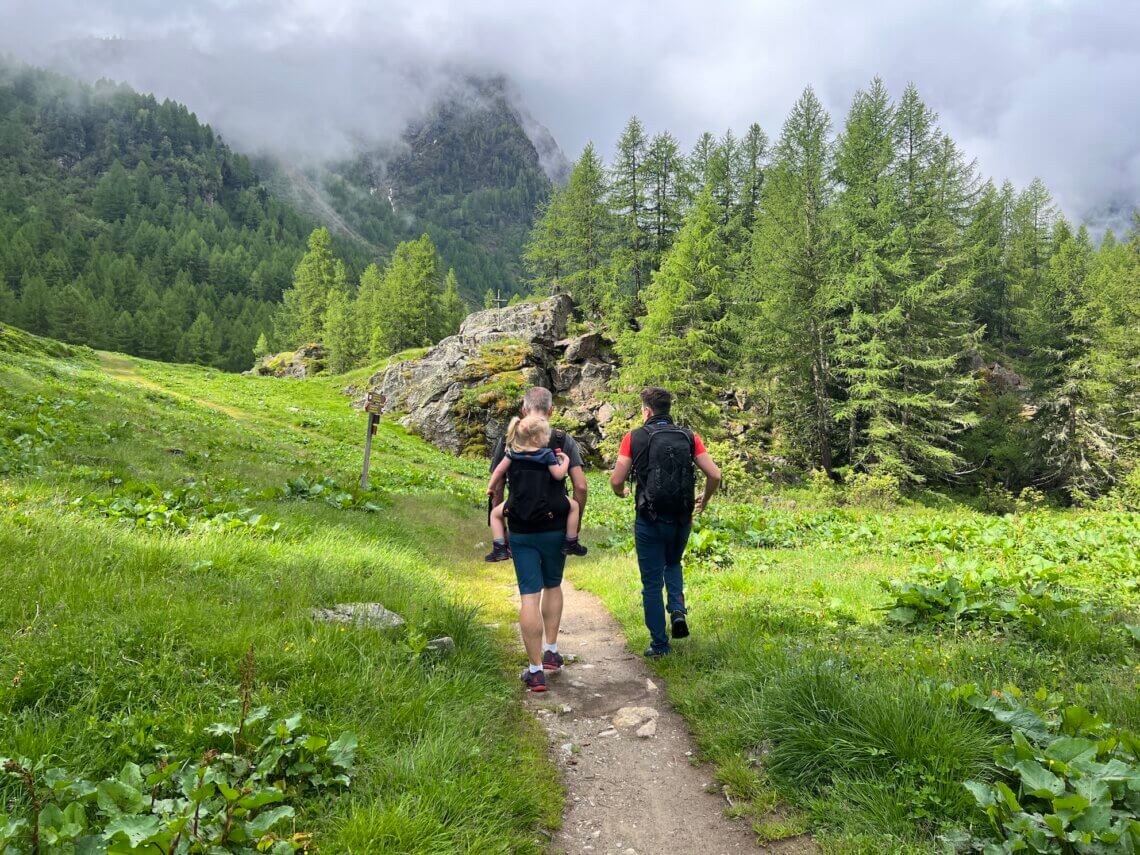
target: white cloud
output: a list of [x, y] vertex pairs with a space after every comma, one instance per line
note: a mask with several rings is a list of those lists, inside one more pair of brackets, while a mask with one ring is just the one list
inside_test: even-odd
[[1133, 105], [1140, 80], [1140, 20], [1130, 0], [875, 0], [803, 0], [799, 3], [666, 0], [580, 0], [574, 4], [510, 0], [276, 0], [0, 0], [5, 29], [0, 46], [41, 62], [62, 39], [114, 35], [146, 41], [107, 67], [136, 86], [180, 98], [240, 144], [283, 144], [319, 152], [340, 151], [354, 139], [393, 135], [454, 70], [506, 73], [517, 85], [530, 108], [573, 156], [591, 138], [608, 154], [627, 117], [636, 112], [652, 130], [668, 128], [689, 143], [704, 129], [742, 128], [756, 120], [773, 136], [802, 87], [811, 83], [840, 122], [853, 92], [878, 73], [896, 93], [912, 79], [945, 124], [987, 173], [1022, 184], [1040, 174], [1074, 218], [1135, 206], [1140, 200], [1140, 114]]

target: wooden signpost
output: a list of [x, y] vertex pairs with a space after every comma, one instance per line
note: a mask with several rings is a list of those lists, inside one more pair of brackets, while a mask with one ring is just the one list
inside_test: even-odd
[[361, 488], [366, 491], [368, 487], [372, 438], [375, 432], [383, 406], [383, 398], [377, 391], [369, 391], [365, 401], [365, 411], [368, 417], [361, 482]]

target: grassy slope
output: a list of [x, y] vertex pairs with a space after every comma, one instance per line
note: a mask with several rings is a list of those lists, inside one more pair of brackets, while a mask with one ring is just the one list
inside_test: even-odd
[[[456, 521], [479, 495], [481, 468], [445, 458], [391, 424], [382, 425], [374, 445], [374, 479], [388, 495], [381, 513], [337, 509], [319, 500], [237, 498], [282, 525], [277, 533], [147, 530], [107, 518], [93, 507], [71, 508], [76, 496], [107, 493], [112, 480], [153, 482], [164, 489], [193, 480], [219, 497], [280, 486], [293, 477], [331, 477], [348, 486], [357, 478], [364, 419], [349, 411], [336, 383], [263, 380], [63, 348], [5, 329], [0, 340], [0, 474], [0, 521], [5, 591], [0, 611], [0, 754], [55, 755], [66, 765], [91, 775], [116, 772], [126, 760], [145, 760], [160, 742], [189, 757], [203, 748], [203, 726], [233, 713], [240, 660], [251, 644], [256, 651], [258, 699], [280, 714], [303, 709], [319, 732], [355, 731], [360, 737], [359, 769], [348, 797], [307, 805], [298, 822], [327, 851], [533, 851], [543, 844], [537, 827], [558, 824], [562, 799], [540, 735], [520, 712], [504, 657], [508, 644], [483, 622], [510, 620], [506, 570], [488, 575], [473, 545], [482, 535], [476, 514], [457, 538]], [[454, 636], [459, 652], [446, 668], [413, 657], [406, 632], [383, 633], [321, 625], [310, 619], [310, 607], [360, 600], [381, 602], [407, 616], [417, 634]]]
[[[339, 510], [317, 501], [252, 501], [283, 526], [278, 535], [143, 533], [67, 505], [69, 498], [106, 488], [107, 472], [171, 484], [180, 479], [204, 479], [219, 493], [278, 486], [299, 474], [355, 480], [363, 421], [345, 408], [338, 380], [286, 381], [238, 377], [105, 355], [26, 355], [0, 343], [0, 412], [53, 420], [60, 443], [7, 454], [40, 471], [0, 479], [0, 551], [15, 558], [5, 579], [19, 594], [0, 603], [0, 630], [15, 641], [0, 653], [0, 745], [25, 753], [52, 751], [84, 770], [113, 770], [158, 740], [192, 749], [220, 707], [236, 694], [238, 660], [251, 642], [258, 651], [260, 692], [277, 710], [308, 709], [330, 733], [349, 726], [362, 736], [361, 772], [349, 799], [312, 808], [303, 821], [330, 851], [535, 848], [534, 825], [556, 823], [560, 799], [536, 734], [519, 716], [505, 656], [512, 657], [510, 573], [478, 562], [482, 465], [448, 458], [386, 423], [377, 438], [373, 477], [389, 495], [381, 514]], [[1137, 520], [1044, 512], [1008, 525], [1049, 540], [1069, 583], [1104, 595], [1121, 612], [1108, 621], [1077, 620], [1036, 632], [963, 629], [938, 633], [887, 628], [878, 609], [888, 600], [879, 583], [953, 550], [938, 540], [944, 528], [970, 531], [966, 552], [984, 562], [1017, 568], [1035, 548], [1032, 536], [1002, 547], [987, 540], [985, 516], [960, 508], [838, 512], [803, 505], [772, 505], [766, 533], [802, 520], [824, 520], [797, 548], [755, 549], [733, 544], [729, 568], [694, 555], [686, 575], [694, 636], [658, 667], [741, 813], [753, 815], [760, 833], [776, 837], [811, 827], [830, 852], [929, 851], [941, 826], [978, 820], [959, 782], [991, 774], [992, 726], [936, 691], [944, 683], [1059, 691], [1124, 726], [1140, 727], [1136, 653], [1117, 625], [1136, 618], [1137, 596], [1119, 585], [1136, 567], [1099, 560], [1115, 539], [1135, 556]], [[621, 621], [633, 650], [644, 649], [636, 570], [626, 551], [597, 549], [607, 534], [627, 529], [629, 507], [608, 495], [597, 476], [589, 509], [591, 560], [571, 564], [568, 578], [600, 594]], [[401, 638], [315, 626], [307, 616], [310, 605], [376, 598], [403, 612], [427, 634], [450, 632], [460, 643], [458, 669], [431, 669], [413, 661]], [[1091, 519], [1097, 546], [1069, 531]], [[12, 419], [0, 422], [0, 440], [14, 435]], [[722, 504], [712, 522], [738, 511]], [[480, 605], [480, 618], [454, 602]], [[501, 622], [497, 638], [482, 622]]]

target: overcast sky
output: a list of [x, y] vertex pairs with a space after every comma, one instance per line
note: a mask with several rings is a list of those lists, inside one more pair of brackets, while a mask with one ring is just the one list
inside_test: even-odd
[[[506, 74], [517, 86], [529, 110], [548, 127], [571, 158], [591, 139], [608, 156], [626, 118], [637, 113], [651, 131], [670, 129], [687, 145], [703, 130], [743, 129], [756, 120], [775, 138], [791, 103], [806, 84], [812, 85], [840, 124], [854, 91], [878, 73], [896, 94], [912, 79], [959, 143], [987, 174], [1023, 185], [1040, 174], [1071, 217], [1119, 220], [1140, 202], [1140, 8], [1136, 0], [813, 0], [756, 2], [645, 0], [165, 0], [0, 0], [0, 47], [22, 58], [89, 71], [95, 64], [135, 86], [182, 100], [237, 144], [325, 153], [341, 151], [355, 139], [392, 136], [437, 88], [449, 69]], [[115, 56], [78, 60], [69, 39], [116, 36], [141, 41]]]

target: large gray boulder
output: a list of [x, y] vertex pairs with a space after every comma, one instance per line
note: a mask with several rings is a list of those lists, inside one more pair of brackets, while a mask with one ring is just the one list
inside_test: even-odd
[[547, 299], [473, 313], [464, 321], [457, 334], [443, 340], [420, 359], [397, 364], [373, 376], [367, 385], [381, 394], [384, 412], [403, 413], [402, 423], [438, 447], [454, 453], [483, 454], [503, 432], [527, 387], [540, 386], [552, 389], [563, 412], [576, 414], [570, 431], [590, 450], [598, 443], [596, 410], [603, 405], [614, 370], [612, 353], [606, 340], [594, 331], [570, 339], [566, 336], [573, 305], [566, 295], [555, 295]]

